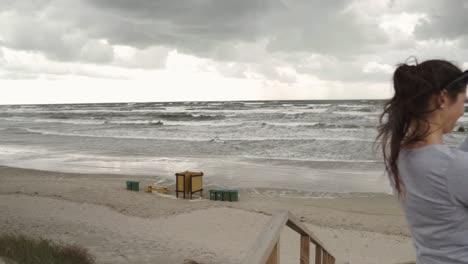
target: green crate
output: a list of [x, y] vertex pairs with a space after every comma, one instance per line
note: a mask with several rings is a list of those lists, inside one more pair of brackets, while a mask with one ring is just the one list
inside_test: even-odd
[[218, 200], [216, 199], [217, 191], [218, 190], [210, 190], [209, 192], [210, 196], [210, 200]]
[[230, 197], [229, 201], [239, 201], [239, 191], [237, 190], [230, 190], [229, 193], [229, 199]]
[[224, 190], [216, 190], [216, 200], [221, 201], [223, 200]]
[[128, 190], [132, 190], [132, 182], [130, 181], [126, 181], [126, 189]]
[[139, 181], [132, 181], [131, 186], [132, 184], [132, 190], [135, 191], [139, 191]]
[[225, 201], [230, 201], [230, 191], [228, 190], [224, 190], [223, 195], [223, 196], [222, 200]]

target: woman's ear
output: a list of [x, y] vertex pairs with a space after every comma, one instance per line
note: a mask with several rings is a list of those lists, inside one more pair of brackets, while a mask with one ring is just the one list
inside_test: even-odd
[[438, 108], [443, 109], [447, 104], [449, 101], [448, 93], [446, 89], [445, 89], [441, 91], [437, 97], [436, 102], [437, 109]]

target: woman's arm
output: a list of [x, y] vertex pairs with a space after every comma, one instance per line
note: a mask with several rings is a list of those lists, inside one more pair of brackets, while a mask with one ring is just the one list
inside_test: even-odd
[[[464, 152], [459, 152], [458, 155], [455, 155], [453, 160], [449, 167], [450, 168], [448, 172], [447, 179], [447, 185], [448, 183], [447, 189], [455, 201], [467, 207], [468, 207], [468, 163], [466, 162], [468, 159], [468, 153]], [[468, 142], [466, 139], [464, 143]]]

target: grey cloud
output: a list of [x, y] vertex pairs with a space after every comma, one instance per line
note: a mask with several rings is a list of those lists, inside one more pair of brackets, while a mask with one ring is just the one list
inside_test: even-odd
[[[293, 54], [312, 53], [323, 53], [342, 61], [351, 61], [356, 56], [374, 52], [388, 41], [376, 22], [366, 20], [347, 8], [351, 1], [283, 1], [279, 2], [258, 0], [252, 1], [140, 1], [133, 5], [125, 1], [107, 1], [101, 0], [93, 3], [101, 8], [101, 11], [106, 10], [119, 15], [108, 19], [121, 22], [108, 23], [95, 37], [103, 37], [106, 33], [111, 42], [143, 47], [156, 42], [170, 47], [174, 47], [183, 52], [220, 61], [236, 62], [245, 66], [232, 68], [223, 66], [218, 71], [228, 77], [245, 76], [247, 70], [254, 70], [265, 78], [287, 83], [295, 82], [295, 76], [280, 73], [274, 68], [282, 63], [303, 73], [313, 74], [321, 78], [330, 79], [379, 79], [378, 75], [365, 74], [358, 70], [336, 71], [335, 68], [346, 68], [338, 63], [313, 71], [301, 69], [291, 63]], [[133, 20], [120, 21], [121, 17], [134, 18]], [[114, 25], [125, 25], [117, 30]], [[271, 57], [278, 58], [274, 64]]]
[[[169, 0], [161, 1], [143, 0], [129, 1], [121, 0], [39, 1], [31, 1], [31, 6], [38, 8], [38, 12], [31, 12], [24, 2], [20, 4], [12, 1], [3, 1], [2, 5], [6, 5], [19, 14], [40, 14], [46, 17], [48, 21], [32, 20], [12, 27], [23, 28], [35, 26], [36, 30], [20, 30], [33, 36], [12, 36], [11, 46], [20, 49], [33, 49], [49, 53], [56, 59], [75, 60], [84, 44], [90, 39], [108, 39], [111, 44], [128, 45], [143, 49], [152, 46], [164, 46], [173, 47], [187, 53], [207, 57], [235, 59], [235, 50], [227, 47], [237, 44], [257, 42], [262, 39], [267, 39], [269, 52], [304, 50], [339, 55], [354, 53], [368, 52], [371, 46], [385, 41], [385, 37], [372, 22], [365, 21], [352, 12], [346, 11], [347, 6], [350, 2], [345, 0], [331, 1], [239, 0], [187, 0], [175, 1]], [[48, 49], [45, 43], [52, 43], [55, 47]], [[74, 40], [74, 32], [79, 36]], [[84, 39], [79, 39], [81, 33]]]
[[415, 29], [415, 36], [419, 39], [455, 39], [468, 34], [466, 27], [468, 23], [468, 17], [466, 16], [467, 8], [466, 1], [460, 0], [454, 0], [450, 1], [440, 1], [439, 5], [441, 5], [439, 8], [428, 11], [428, 20], [424, 20], [421, 24], [417, 25]]
[[23, 76], [27, 79], [33, 79], [45, 76], [50, 79], [59, 79], [68, 75], [75, 75], [84, 76], [92, 78], [119, 79], [128, 79], [128, 77], [121, 73], [109, 73], [95, 70], [95, 69], [84, 67], [73, 67], [68, 64], [60, 63], [45, 64], [41, 63], [36, 64], [28, 63], [8, 62], [0, 58], [0, 71], [4, 71], [4, 75], [0, 78], [7, 79], [22, 79], [19, 77]]
[[2, 74], [0, 74], [0, 79], [13, 80], [26, 80], [37, 79], [38, 76], [34, 74], [25, 73], [15, 72], [6, 72]]
[[[244, 77], [246, 72], [253, 70], [266, 77], [284, 82], [295, 82], [294, 76], [279, 74], [275, 67], [286, 65], [301, 73], [313, 75], [326, 80], [369, 81], [386, 81], [389, 77], [378, 73], [368, 74], [362, 72], [362, 66], [369, 60], [391, 63], [395, 58], [382, 59], [389, 48], [411, 51], [416, 43], [410, 40], [390, 40], [379, 26], [375, 17], [366, 17], [351, 8], [352, 0], [321, 1], [317, 0], [164, 0], [40, 0], [22, 1], [0, 0], [0, 42], [14, 49], [40, 51], [55, 60], [105, 63], [122, 67], [141, 68], [154, 68], [163, 67], [169, 50], [176, 49], [183, 53], [212, 59], [217, 63], [219, 72], [227, 76]], [[431, 7], [424, 7], [424, 0], [412, 5], [389, 0], [382, 12], [399, 12], [404, 9], [431, 13]], [[133, 58], [120, 58], [111, 45], [124, 45], [138, 48]], [[427, 26], [423, 24], [417, 27], [418, 37], [423, 38]], [[314, 63], [304, 60], [312, 54], [320, 54]], [[429, 0], [432, 6], [436, 6], [436, 0]], [[109, 46], [98, 40], [108, 40]]]
[[290, 83], [288, 84], [295, 83], [297, 80], [295, 74], [291, 74], [282, 72], [280, 71], [275, 67], [271, 65], [268, 65], [263, 64], [259, 65], [256, 65], [254, 68], [256, 72], [260, 74], [268, 80], [273, 80], [278, 81], [284, 83]]
[[293, 1], [287, 6], [288, 12], [280, 12], [273, 17], [275, 30], [272, 35], [268, 48], [273, 51], [289, 51], [293, 50], [327, 54], [340, 57], [357, 55], [363, 53], [373, 52], [374, 46], [386, 43], [387, 40], [385, 35], [374, 21], [366, 21], [351, 10], [347, 9], [350, 1], [339, 0], [337, 1]]
[[56, 60], [74, 60], [78, 58], [78, 53], [82, 44], [85, 40], [81, 34], [75, 30], [68, 31], [64, 26], [56, 22], [50, 22], [45, 19], [30, 17], [21, 17], [10, 14], [0, 15], [0, 28], [2, 32], [3, 39], [3, 44], [14, 49], [36, 51], [42, 51], [50, 57]]
[[95, 41], [90, 41], [85, 44], [81, 49], [81, 51], [80, 58], [86, 61], [98, 63], [107, 63], [112, 61], [114, 56], [113, 48], [107, 44], [102, 43], [94, 40]]
[[[468, 35], [468, 31], [466, 28], [468, 21], [466, 14], [468, 10], [468, 2], [464, 0], [453, 0], [449, 1], [431, 0], [403, 1], [398, 1], [394, 0], [392, 6], [393, 12], [414, 12], [424, 14], [426, 15], [426, 19], [422, 19], [415, 28], [414, 34], [417, 40], [455, 40]], [[463, 48], [467, 48], [468, 46], [463, 46]]]
[[391, 76], [390, 74], [379, 72], [365, 73], [363, 70], [366, 63], [372, 59], [367, 57], [357, 58], [354, 60], [346, 60], [348, 61], [339, 60], [333, 57], [325, 56], [319, 56], [309, 61], [303, 61], [298, 63], [297, 68], [298, 73], [320, 76], [320, 79], [332, 81], [336, 80], [352, 82], [366, 81], [371, 82], [386, 82], [390, 80]]
[[69, 74], [74, 74], [82, 76], [84, 76], [92, 78], [101, 78], [119, 80], [127, 80], [129, 79], [126, 75], [122, 74], [106, 73], [102, 73], [91, 70], [93, 69], [81, 68], [77, 68], [79, 69], [69, 71]]
[[[80, 27], [76, 26], [75, 22], [72, 18], [75, 11], [79, 12], [81, 6], [69, 6], [73, 1], [65, 0], [61, 1], [43, 0], [34, 0], [29, 2], [23, 1], [10, 1], [0, 0], [0, 43], [5, 46], [13, 49], [20, 50], [40, 52], [46, 55], [50, 59], [58, 61], [80, 61], [96, 63], [105, 63], [111, 61], [113, 56], [111, 47], [106, 47], [95, 39], [90, 38], [89, 34]], [[63, 15], [63, 19], [56, 19], [53, 15], [59, 13]]]
[[[123, 22], [123, 26], [130, 32], [130, 36], [134, 37], [144, 45], [146, 40], [155, 45], [153, 41], [157, 40], [175, 42], [187, 40], [194, 41], [198, 39], [202, 43], [213, 44], [225, 40], [254, 40], [262, 33], [260, 26], [263, 20], [271, 11], [280, 7], [282, 3], [277, 0], [239, 0], [235, 1], [225, 0], [187, 0], [173, 1], [169, 0], [161, 1], [138, 0], [134, 1], [116, 0], [88, 0], [89, 4], [97, 6], [105, 14], [111, 13], [118, 15], [112, 17], [117, 21]], [[136, 31], [142, 27], [147, 30], [143, 32]]]
[[247, 77], [246, 73], [249, 69], [249, 65], [242, 63], [227, 63], [217, 62], [216, 67], [217, 71], [224, 76], [228, 77], [237, 78], [245, 78]]
[[117, 66], [132, 68], [141, 68], [146, 69], [163, 68], [166, 64], [167, 59], [170, 49], [166, 47], [161, 47], [150, 47], [146, 49], [138, 50], [130, 57], [121, 57], [115, 56], [113, 64]]
[[106, 63], [111, 61], [113, 57], [113, 52], [112, 47], [98, 42], [97, 40], [88, 39], [78, 28], [72, 28], [57, 21], [50, 21], [44, 18], [36, 17], [23, 17], [10, 14], [0, 14], [0, 24], [2, 44], [7, 47], [18, 50], [43, 52], [48, 58], [58, 61], [81, 61], [97, 63]]
[[[318, 52], [347, 54], [351, 52], [356, 53], [368, 52], [371, 45], [384, 43], [386, 38], [373, 21], [365, 21], [352, 11], [347, 10], [350, 1], [343, 0], [335, 1], [288, 1], [266, 0], [241, 0], [237, 1], [223, 0], [197, 1], [190, 0], [180, 1], [155, 1], [141, 0], [129, 2], [125, 1], [97, 0], [88, 3], [98, 6], [103, 15], [114, 22], [106, 24], [95, 32], [101, 34], [106, 34], [112, 41], [142, 47], [153, 44], [159, 44], [175, 46], [181, 50], [210, 57], [210, 50], [218, 51], [220, 46], [226, 46], [241, 42], [253, 42], [263, 39], [268, 39], [269, 43], [268, 47], [270, 51], [287, 51], [291, 52], [303, 50]], [[118, 14], [113, 16], [108, 13]]]

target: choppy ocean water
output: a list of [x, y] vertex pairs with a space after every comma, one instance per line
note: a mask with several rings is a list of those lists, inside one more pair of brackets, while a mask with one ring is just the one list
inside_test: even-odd
[[[380, 152], [373, 149], [379, 115], [382, 110], [382, 101], [361, 101], [272, 101], [220, 102], [176, 102], [56, 105], [32, 105], [0, 106], [0, 165], [72, 172], [97, 173], [111, 173], [135, 175], [161, 176], [171, 182], [175, 171], [200, 170], [206, 172], [205, 183], [221, 186], [247, 188], [279, 188], [332, 193], [373, 192], [390, 192], [382, 168]], [[466, 135], [462, 133], [452, 133], [446, 137], [447, 144], [458, 145]], [[468, 118], [462, 117], [458, 125], [468, 127]]]

